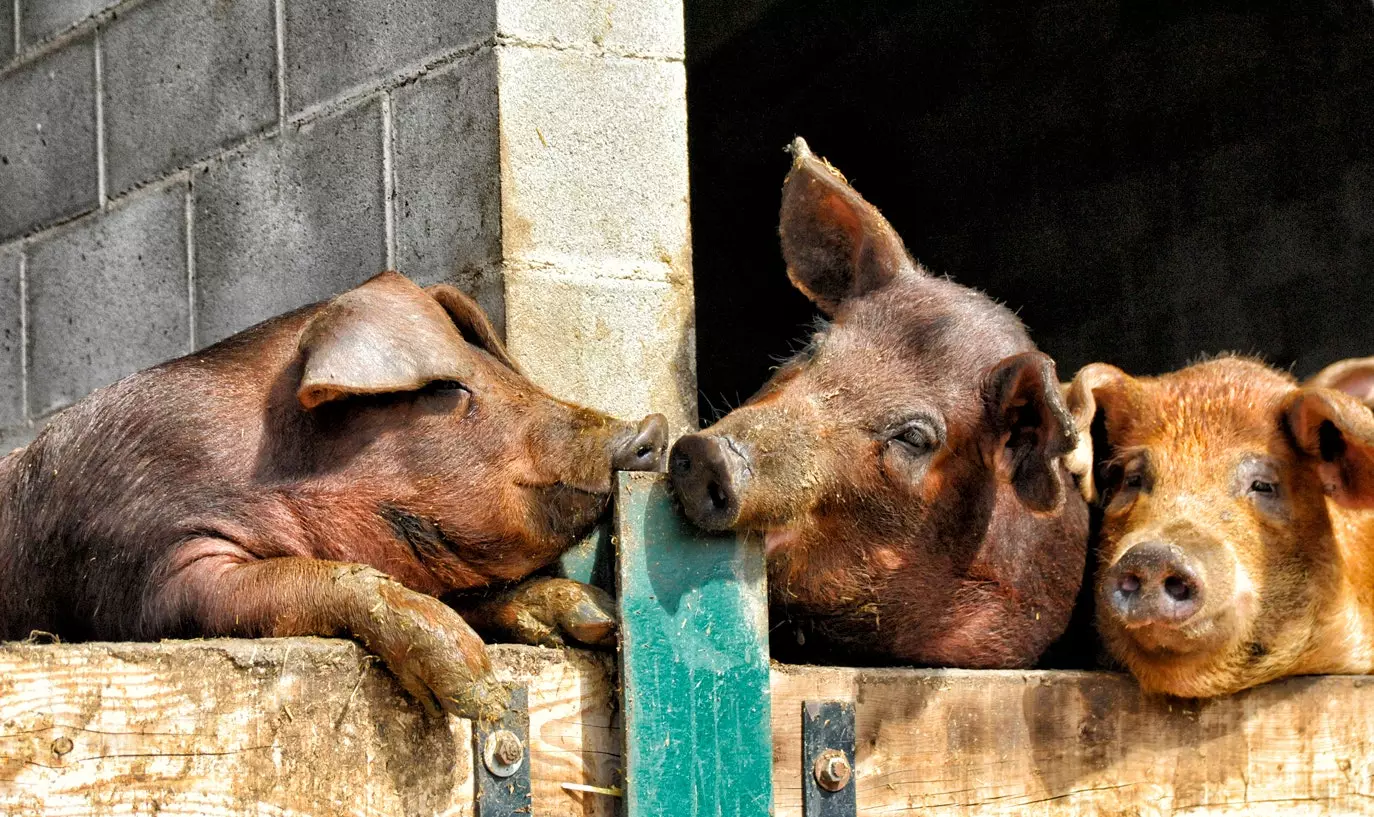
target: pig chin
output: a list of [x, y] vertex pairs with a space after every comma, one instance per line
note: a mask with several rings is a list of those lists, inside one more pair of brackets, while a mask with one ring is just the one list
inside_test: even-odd
[[540, 510], [549, 531], [557, 538], [572, 540], [588, 532], [606, 512], [610, 504], [610, 493], [593, 491], [562, 484], [556, 484], [536, 489], [535, 504]]

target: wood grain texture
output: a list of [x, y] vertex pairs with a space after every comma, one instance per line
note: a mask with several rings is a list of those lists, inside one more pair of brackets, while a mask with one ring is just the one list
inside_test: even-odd
[[[470, 815], [472, 811], [471, 724], [463, 719], [431, 720], [401, 692], [389, 675], [352, 642], [320, 639], [222, 640], [154, 644], [0, 645], [0, 813], [8, 815], [387, 815]], [[562, 782], [613, 786], [619, 763], [619, 731], [610, 706], [613, 690], [609, 657], [524, 647], [494, 647], [491, 653], [501, 679], [528, 685], [531, 704], [532, 783], [537, 814], [611, 816], [617, 804], [605, 795], [565, 791]]]
[[1109, 673], [821, 669], [775, 665], [773, 674], [774, 788], [776, 817], [801, 816], [800, 758], [802, 701], [828, 699], [857, 701], [856, 768], [859, 814], [1002, 815], [1147, 815], [1374, 814], [1374, 678], [1361, 676], [1295, 678], [1209, 702], [1147, 699], [1127, 676]]

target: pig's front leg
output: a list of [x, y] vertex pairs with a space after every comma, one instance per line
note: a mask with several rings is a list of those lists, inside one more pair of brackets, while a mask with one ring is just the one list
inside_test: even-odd
[[[508, 692], [493, 680], [483, 642], [462, 617], [436, 598], [410, 590], [373, 568], [362, 565], [295, 557], [243, 561], [236, 555], [211, 555], [196, 559], [175, 570], [151, 602], [152, 621], [188, 630], [207, 636], [282, 637], [297, 636], [354, 637], [383, 660], [404, 688], [434, 715], [441, 710], [466, 717], [489, 719], [499, 716], [508, 702]], [[226, 550], [212, 545], [194, 550]]]
[[599, 588], [563, 578], [540, 577], [527, 580], [511, 589], [484, 596], [467, 595], [450, 599], [454, 606], [475, 629], [491, 640], [555, 647], [573, 645], [610, 647], [615, 645], [616, 619], [614, 600]]

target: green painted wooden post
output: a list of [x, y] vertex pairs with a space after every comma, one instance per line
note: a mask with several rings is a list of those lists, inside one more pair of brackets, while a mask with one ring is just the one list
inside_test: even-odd
[[696, 816], [725, 817], [763, 817], [772, 813], [772, 766], [765, 570], [761, 543], [703, 532], [690, 524], [676, 511], [664, 474], [624, 473], [619, 475], [616, 503], [617, 580], [621, 618], [621, 668], [626, 817]]

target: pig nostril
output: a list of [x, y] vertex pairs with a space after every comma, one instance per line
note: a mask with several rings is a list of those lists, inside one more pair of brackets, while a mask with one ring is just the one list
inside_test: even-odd
[[1127, 574], [1119, 580], [1119, 589], [1126, 594], [1135, 594], [1140, 588], [1140, 580], [1135, 574]]
[[1169, 576], [1164, 583], [1164, 588], [1167, 595], [1175, 601], [1183, 602], [1192, 597], [1192, 589], [1188, 582], [1178, 576]]
[[717, 482], [713, 481], [708, 484], [707, 489], [708, 495], [714, 507], [719, 510], [727, 508], [729, 504], [729, 498]]

